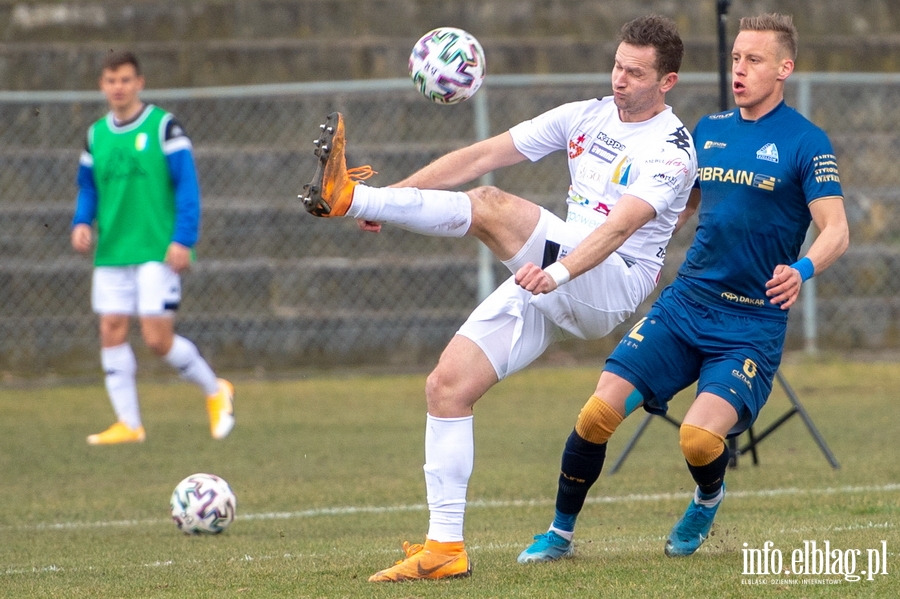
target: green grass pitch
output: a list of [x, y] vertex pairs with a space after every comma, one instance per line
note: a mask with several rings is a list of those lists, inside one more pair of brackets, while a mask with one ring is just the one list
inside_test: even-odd
[[[0, 397], [0, 597], [274, 598], [381, 598], [656, 597], [698, 599], [708, 597], [890, 597], [900, 589], [900, 421], [898, 364], [792, 360], [783, 370], [842, 467], [833, 470], [797, 415], [760, 444], [758, 467], [745, 455], [727, 476], [729, 493], [718, 515], [712, 538], [691, 558], [669, 559], [663, 555], [664, 537], [685, 508], [693, 486], [678, 447], [677, 429], [655, 417], [617, 474], [603, 474], [579, 520], [575, 560], [521, 567], [515, 557], [551, 521], [560, 451], [581, 406], [594, 388], [599, 368], [532, 368], [498, 385], [475, 406], [476, 464], [469, 491], [466, 534], [475, 574], [466, 580], [371, 585], [365, 578], [400, 558], [401, 541], [421, 542], [427, 529], [423, 475], [424, 375], [381, 376], [329, 375], [278, 381], [235, 379], [237, 427], [226, 441], [210, 439], [201, 393], [186, 383], [140, 380], [140, 390], [147, 441], [136, 446], [88, 447], [84, 437], [109, 425], [113, 418], [102, 385], [4, 387]], [[185, 537], [168, 518], [168, 499], [176, 483], [187, 474], [209, 471], [228, 479], [238, 498], [238, 518], [224, 534], [212, 537]], [[888, 572], [854, 582], [841, 575], [766, 576], [744, 574], [748, 549], [762, 549], [768, 540], [790, 567], [791, 553], [812, 541], [840, 552], [842, 568], [859, 549], [855, 571], [865, 570], [870, 549], [882, 558]], [[627, 419], [610, 443], [607, 467], [612, 464], [643, 417], [640, 413]], [[756, 425], [759, 431], [790, 407], [786, 396], [777, 388]], [[674, 400], [672, 415], [680, 418], [690, 400], [690, 390]]]

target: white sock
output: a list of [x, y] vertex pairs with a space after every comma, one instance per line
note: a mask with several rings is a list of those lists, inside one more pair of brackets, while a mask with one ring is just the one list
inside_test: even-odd
[[127, 342], [120, 345], [101, 349], [101, 363], [105, 376], [105, 383], [108, 394], [117, 419], [133, 429], [139, 428], [142, 424], [140, 413], [136, 385], [136, 375], [137, 365], [135, 356], [131, 347]]
[[354, 190], [353, 201], [347, 213], [350, 217], [393, 224], [417, 233], [434, 236], [449, 237], [463, 237], [471, 226], [472, 216], [471, 201], [465, 193], [456, 191], [434, 190], [420, 190], [416, 188], [375, 188], [357, 184]]
[[694, 501], [697, 504], [708, 508], [716, 506], [720, 502], [721, 502], [724, 496], [724, 487], [720, 489], [716, 496], [710, 499], [700, 499], [699, 488], [698, 486], [695, 490]]
[[548, 530], [553, 532], [565, 539], [569, 541], [572, 541], [574, 537], [574, 531], [565, 531], [557, 528], [551, 525]]
[[202, 357], [194, 343], [184, 337], [176, 335], [169, 353], [164, 358], [169, 364], [178, 370], [182, 378], [196, 384], [202, 388], [207, 397], [218, 392], [219, 388], [217, 377], [206, 361]]
[[425, 443], [425, 474], [428, 506], [430, 511], [429, 528], [427, 538], [439, 542], [463, 541], [463, 525], [468, 481], [473, 471], [474, 455], [474, 447], [473, 416], [458, 418], [438, 418], [428, 415], [426, 424]]

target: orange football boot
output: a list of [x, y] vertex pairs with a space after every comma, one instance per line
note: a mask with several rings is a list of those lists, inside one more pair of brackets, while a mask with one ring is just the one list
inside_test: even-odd
[[139, 443], [144, 441], [146, 437], [144, 427], [140, 426], [134, 430], [122, 422], [117, 422], [100, 433], [90, 435], [86, 438], [89, 445], [105, 445], [127, 443]]
[[424, 544], [411, 544], [405, 541], [402, 546], [407, 557], [391, 567], [376, 573], [369, 578], [369, 582], [396, 582], [418, 580], [430, 580], [467, 577], [471, 575], [472, 567], [462, 541], [456, 542], [440, 543], [427, 538]]
[[343, 117], [341, 113], [335, 112], [328, 115], [325, 124], [321, 125], [322, 134], [315, 142], [316, 147], [315, 154], [318, 158], [317, 169], [312, 181], [303, 187], [305, 194], [299, 195], [307, 211], [315, 216], [324, 217], [344, 216], [352, 203], [353, 191], [358, 182], [369, 178], [377, 173], [368, 165], [348, 169], [346, 165], [345, 152], [345, 137]]

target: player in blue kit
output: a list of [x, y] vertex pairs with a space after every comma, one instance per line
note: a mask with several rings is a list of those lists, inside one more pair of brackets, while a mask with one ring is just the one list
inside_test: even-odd
[[[671, 530], [664, 549], [667, 556], [691, 556], [706, 539], [725, 492], [724, 478], [729, 459], [725, 438], [739, 434], [752, 425], [769, 394], [781, 360], [789, 307], [796, 301], [802, 282], [826, 269], [847, 249], [849, 236], [836, 160], [827, 134], [784, 103], [784, 82], [793, 71], [797, 36], [790, 16], [770, 14], [742, 19], [732, 52], [733, 93], [737, 109], [703, 117], [695, 128], [694, 138], [698, 154], [698, 184], [680, 224], [700, 205], [697, 233], [674, 282], [664, 289], [649, 313], [626, 334], [609, 358], [594, 394], [582, 409], [563, 452], [554, 522], [517, 558], [521, 563], [549, 561], [573, 555], [574, 526], [589, 489], [601, 473], [608, 440], [625, 416], [641, 406], [650, 413], [665, 414], [672, 396], [697, 381], [697, 395], [680, 426], [680, 445], [697, 488], [687, 511]], [[515, 276], [522, 287], [538, 295], [556, 289], [555, 279], [535, 264], [527, 264]], [[574, 278], [596, 264], [589, 247], [580, 246], [559, 262]], [[820, 232], [805, 256], [797, 259], [811, 220]]]

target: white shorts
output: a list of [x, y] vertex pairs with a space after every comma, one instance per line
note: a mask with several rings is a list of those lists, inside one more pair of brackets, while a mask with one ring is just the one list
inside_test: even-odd
[[93, 272], [92, 289], [92, 308], [96, 314], [117, 314], [151, 316], [172, 314], [178, 308], [181, 298], [181, 286], [180, 277], [167, 264], [159, 262], [151, 262], [138, 265], [118, 267], [96, 267]]
[[[655, 286], [655, 281], [639, 268], [631, 269], [618, 254], [613, 253], [606, 261], [548, 294], [534, 295], [518, 286], [512, 277], [506, 280], [476, 308], [458, 332], [476, 343], [487, 356], [500, 380], [522, 369], [539, 357], [552, 342], [568, 338], [597, 339], [605, 336], [632, 314]], [[559, 244], [559, 258], [577, 246], [590, 231], [567, 223], [542, 208], [540, 220], [530, 239], [516, 256], [504, 263], [513, 274], [527, 262], [542, 265], [548, 242]]]

